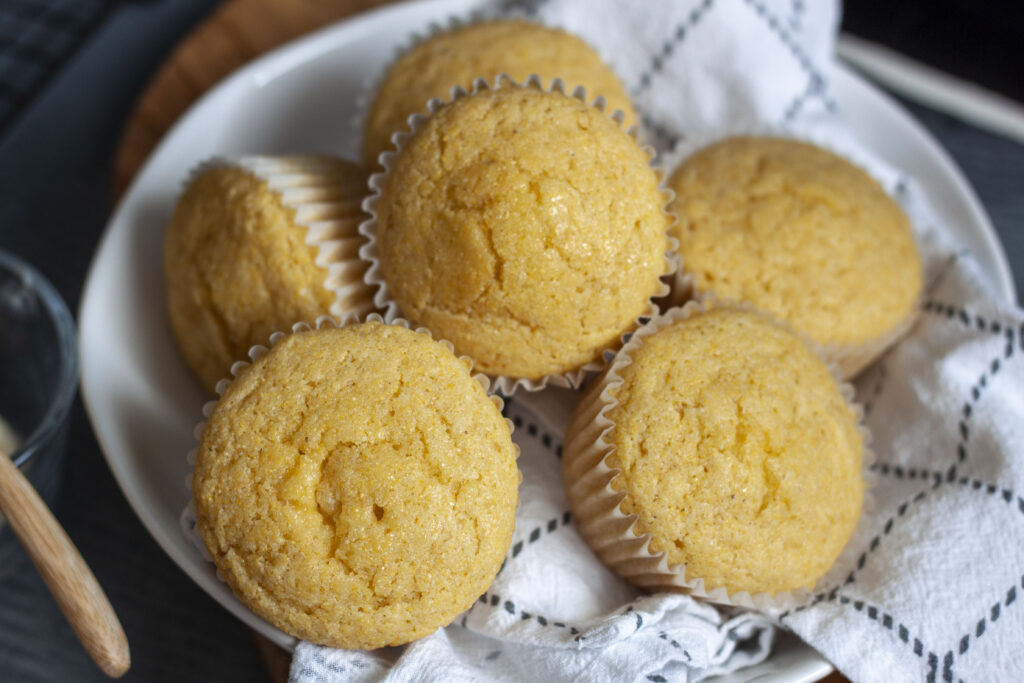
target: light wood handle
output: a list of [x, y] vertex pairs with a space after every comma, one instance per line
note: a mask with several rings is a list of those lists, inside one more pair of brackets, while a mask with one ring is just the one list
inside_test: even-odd
[[109, 677], [120, 677], [130, 668], [130, 654], [126, 636], [112, 607], [93, 574], [64, 530], [35, 490], [5, 452], [0, 448], [0, 510], [22, 543], [76, 634], [90, 656]]

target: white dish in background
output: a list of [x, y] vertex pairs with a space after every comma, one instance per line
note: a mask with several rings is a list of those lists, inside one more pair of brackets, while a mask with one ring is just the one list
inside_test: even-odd
[[[195, 104], [162, 141], [119, 204], [108, 225], [89, 272], [79, 315], [83, 397], [97, 437], [122, 491], [150, 533], [177, 564], [210, 595], [249, 626], [285, 648], [294, 648], [295, 640], [252, 614], [216, 576], [215, 570], [182, 535], [177, 518], [187, 502], [185, 454], [194, 446], [193, 431], [208, 397], [179, 358], [166, 317], [162, 276], [162, 234], [184, 179], [197, 162], [214, 155], [336, 152], [357, 159], [349, 122], [354, 112], [354, 99], [366, 77], [381, 67], [408, 34], [450, 14], [463, 14], [480, 4], [478, 0], [442, 0], [398, 5], [374, 11], [320, 31], [260, 58], [221, 83]], [[891, 163], [915, 176], [934, 204], [958, 228], [957, 241], [976, 254], [993, 289], [1011, 303], [1015, 298], [1012, 278], [998, 240], [980, 204], [958, 170], [923, 128], [881, 93], [841, 66], [833, 77], [834, 94], [859, 139]], [[767, 663], [729, 676], [726, 680], [816, 681], [832, 668], [810, 648], [790, 637], [783, 639]]]

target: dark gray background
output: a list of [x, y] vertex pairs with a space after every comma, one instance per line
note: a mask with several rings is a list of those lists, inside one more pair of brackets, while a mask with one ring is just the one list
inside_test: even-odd
[[[172, 47], [217, 4], [212, 0], [158, 0], [118, 3], [101, 0], [0, 0], [0, 247], [28, 259], [54, 283], [73, 311], [77, 311], [86, 270], [111, 209], [112, 154], [135, 100]], [[133, 515], [111, 476], [79, 402], [73, 411], [63, 491], [56, 506], [57, 515], [94, 570], [122, 620], [132, 648], [133, 666], [125, 680], [253, 681], [266, 679], [244, 627], [199, 590], [162, 552]], [[891, 43], [936, 64], [1020, 98], [1020, 62], [1000, 63], [999, 35], [1011, 35], [998, 16], [986, 18], [999, 28], [989, 30], [967, 4], [950, 0], [931, 4], [932, 14], [923, 13], [921, 1], [890, 11], [891, 2], [850, 2], [847, 24], [861, 34]], [[0, 582], [0, 681], [105, 680], [86, 656], [30, 564], [23, 559], [10, 578]], [[1020, 295], [1024, 274], [1024, 147], [931, 110], [905, 105], [948, 149], [969, 178], [993, 220], [1011, 262]], [[959, 22], [964, 37], [959, 44], [949, 22]], [[1008, 24], [1019, 30], [1020, 22], [1011, 13]], [[1016, 42], [1007, 54], [1020, 55]]]

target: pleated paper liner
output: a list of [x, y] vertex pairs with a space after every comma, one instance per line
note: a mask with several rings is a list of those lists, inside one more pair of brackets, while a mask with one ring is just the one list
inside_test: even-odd
[[[445, 20], [431, 23], [421, 32], [413, 33], [396, 49], [383, 67], [366, 78], [355, 100], [355, 110], [350, 122], [353, 139], [357, 141], [358, 152], [371, 170], [377, 170], [380, 159], [366, 159], [365, 138], [370, 113], [382, 85], [393, 68], [404, 56], [417, 47], [441, 35], [478, 24], [500, 21], [518, 21], [557, 31], [566, 31], [563, 28], [545, 23], [514, 6], [478, 9], [465, 16], [450, 16]], [[601, 59], [614, 74], [611, 60], [601, 52], [600, 47], [584, 41]], [[638, 139], [647, 139], [642, 129], [642, 123], [634, 108], [635, 132]], [[476, 76], [486, 79], [496, 79], [501, 75], [497, 73], [483, 73]], [[424, 101], [419, 113], [428, 113], [428, 102]], [[625, 87], [621, 78], [616, 74], [624, 91]]]
[[[636, 532], [637, 514], [624, 514], [620, 506], [626, 494], [613, 488], [611, 484], [621, 471], [608, 463], [615, 448], [605, 439], [615, 427], [608, 415], [617, 402], [610, 392], [624, 381], [618, 372], [631, 362], [630, 355], [642, 345], [645, 338], [670, 325], [715, 308], [728, 307], [754, 314], [792, 333], [807, 343], [807, 338], [792, 331], [791, 327], [745, 304], [692, 301], [683, 307], [671, 309], [640, 328], [619, 352], [602, 375], [586, 390], [567, 430], [564, 446], [563, 466], [569, 500], [582, 535], [605, 565], [632, 583], [650, 590], [676, 590], [720, 604], [772, 611], [780, 611], [808, 601], [813, 591], [805, 589], [770, 594], [730, 593], [724, 588], [706, 586], [703, 577], [687, 575], [686, 565], [671, 565], [664, 551], [655, 552], [650, 547], [651, 535]], [[842, 380], [837, 367], [823, 358], [820, 349], [808, 345], [825, 362], [847, 404], [853, 409], [863, 442], [861, 479], [865, 482], [861, 514], [855, 529], [833, 566], [816, 584], [817, 589], [840, 585], [855, 567], [858, 556], [869, 541], [874, 502], [870, 489], [875, 478], [869, 469], [875, 457], [870, 447], [870, 434], [864, 424], [862, 408], [854, 401], [854, 388]]]
[[[457, 87], [452, 89], [450, 100], [446, 102], [436, 98], [428, 102], [428, 115], [417, 114], [409, 118], [410, 131], [395, 134], [393, 140], [397, 149], [379, 156], [383, 171], [370, 176], [371, 193], [362, 206], [369, 217], [358, 229], [368, 242], [359, 253], [370, 265], [365, 276], [366, 285], [377, 290], [374, 303], [388, 321], [403, 315], [381, 271], [377, 233], [377, 206], [391, 168], [406, 143], [420, 131], [429, 118], [451, 102], [485, 91], [506, 88], [530, 88], [545, 92], [555, 92], [566, 95], [597, 108], [607, 115], [604, 98], [598, 97], [589, 104], [585, 89], [578, 87], [568, 94], [561, 80], [556, 77], [547, 88], [538, 76], [534, 75], [521, 84], [502, 74], [492, 84], [483, 79], [476, 79], [470, 91]], [[650, 165], [658, 176], [659, 188], [664, 200], [662, 208], [667, 224], [665, 264], [655, 290], [649, 298], [646, 308], [636, 319], [632, 328], [623, 331], [622, 340], [645, 319], [657, 315], [659, 308], [655, 301], [669, 294], [668, 281], [682, 264], [676, 251], [677, 241], [670, 234], [675, 219], [667, 207], [675, 196], [665, 185], [665, 175], [655, 163], [655, 152], [652, 147], [640, 145], [635, 128], [627, 132], [646, 154]], [[549, 374], [537, 379], [492, 374], [491, 379], [496, 389], [507, 396], [519, 389], [538, 391], [550, 385], [567, 388], [579, 388], [588, 373], [603, 370], [605, 363], [602, 353], [596, 358], [571, 371]], [[622, 111], [616, 111], [609, 117], [621, 127], [623, 118]], [[605, 352], [619, 347], [620, 343]]]
[[307, 229], [306, 243], [317, 249], [316, 264], [328, 272], [323, 285], [335, 295], [329, 314], [339, 317], [349, 313], [365, 315], [373, 310], [373, 291], [365, 286], [364, 279], [367, 264], [360, 259], [359, 250], [365, 241], [358, 231], [359, 224], [366, 218], [361, 206], [367, 192], [365, 175], [349, 162], [326, 156], [243, 156], [229, 159], [217, 158], [203, 163], [192, 173], [195, 178], [212, 168], [221, 167], [238, 168], [265, 182], [270, 190], [278, 194], [284, 206], [293, 210], [295, 223]]

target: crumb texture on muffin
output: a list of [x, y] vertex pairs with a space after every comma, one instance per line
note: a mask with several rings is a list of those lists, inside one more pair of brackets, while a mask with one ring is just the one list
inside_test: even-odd
[[617, 344], [649, 307], [666, 267], [669, 219], [663, 209], [666, 200], [645, 151], [612, 120], [593, 107], [561, 93], [509, 85], [458, 99], [435, 113], [405, 145], [389, 172], [376, 210], [381, 273], [403, 315], [451, 341], [485, 373], [531, 379], [577, 369]]
[[446, 625], [487, 589], [505, 558], [513, 529], [519, 477], [509, 430], [498, 409], [461, 360], [429, 336], [379, 322], [291, 334], [233, 382], [216, 407], [204, 431], [192, 483], [200, 533], [220, 570], [239, 597], [255, 612], [291, 635], [335, 647], [364, 649], [406, 643]]
[[[307, 243], [308, 227], [296, 223], [294, 209], [284, 205], [280, 193], [268, 187], [268, 183], [242, 167], [228, 165], [211, 167], [190, 182], [180, 199], [166, 232], [164, 244], [164, 266], [169, 314], [176, 340], [185, 360], [211, 392], [219, 380], [228, 377], [231, 364], [245, 358], [252, 345], [265, 343], [272, 332], [289, 329], [294, 322], [311, 321], [329, 312], [336, 295], [326, 287], [329, 271], [317, 263], [318, 248]], [[338, 159], [324, 175], [315, 200], [331, 208], [331, 217], [349, 220], [354, 235], [362, 213], [359, 204], [365, 192], [366, 174], [360, 167]]]
[[380, 87], [368, 115], [364, 136], [364, 159], [368, 168], [375, 168], [380, 153], [392, 148], [390, 138], [394, 132], [408, 130], [407, 118], [414, 113], [426, 113], [426, 103], [432, 98], [449, 99], [452, 87], [459, 85], [469, 90], [474, 79], [480, 77], [490, 80], [503, 73], [520, 82], [537, 73], [548, 84], [554, 77], [562, 78], [569, 90], [580, 85], [585, 86], [590, 101], [599, 95], [605, 97], [609, 112], [623, 110], [626, 128], [637, 122], [629, 96], [617, 76], [592, 48], [581, 39], [564, 31], [518, 20], [484, 22], [456, 28], [436, 36], [412, 48], [391, 67]]
[[684, 565], [687, 579], [704, 578], [706, 590], [723, 587], [730, 592], [777, 593], [811, 585], [832, 566], [857, 525], [862, 505], [862, 440], [854, 410], [848, 405], [824, 364], [795, 336], [759, 315], [720, 307], [670, 325], [647, 337], [630, 355], [632, 363], [621, 369], [622, 384], [611, 390], [616, 402], [607, 413], [614, 425], [607, 440], [615, 447], [608, 464], [622, 471], [611, 485], [626, 494], [620, 507], [625, 514], [638, 514], [637, 532], [651, 534], [651, 552], [666, 552], [670, 565]]
[[882, 337], [906, 321], [921, 290], [921, 267], [910, 223], [896, 202], [864, 171], [830, 152], [808, 144], [788, 139], [740, 137], [726, 139], [697, 153], [678, 168], [668, 183], [677, 195], [672, 207], [679, 218], [675, 228], [686, 270], [694, 276], [696, 289], [729, 299], [746, 301], [785, 320], [820, 344], [857, 345]]

